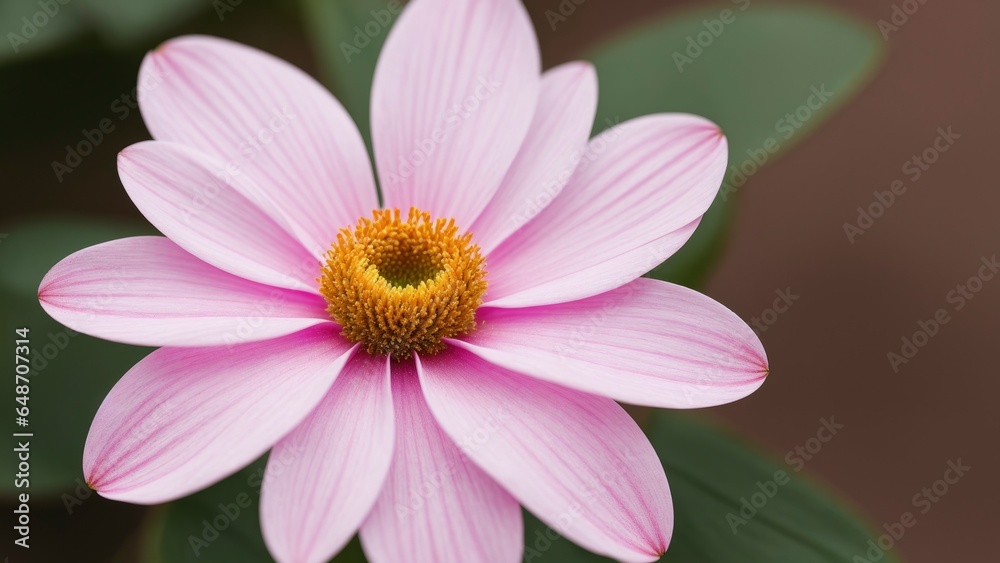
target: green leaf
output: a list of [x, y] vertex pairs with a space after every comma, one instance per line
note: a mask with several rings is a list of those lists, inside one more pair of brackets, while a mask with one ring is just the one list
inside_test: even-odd
[[[51, 0], [43, 2], [36, 0], [4, 0], [0, 5], [0, 27], [4, 32], [5, 45], [0, 48], [0, 64], [17, 61], [54, 50], [80, 40], [95, 32], [100, 38], [116, 47], [144, 44], [152, 40], [159, 40], [174, 27], [208, 8], [212, 2], [201, 0]], [[227, 10], [236, 9], [224, 2]]]
[[324, 78], [357, 124], [370, 149], [371, 145], [370, 128], [370, 93], [376, 62], [389, 30], [402, 10], [403, 4], [400, 0], [353, 0], [349, 1], [303, 0], [302, 4], [306, 23], [322, 64]]
[[149, 556], [146, 560], [167, 563], [176, 563], [188, 561], [209, 561], [250, 563], [271, 561], [259, 530], [259, 501], [265, 461], [259, 460], [240, 472], [210, 488], [169, 505], [166, 509], [166, 515], [158, 525], [162, 526], [158, 533], [149, 535], [159, 541], [156, 545], [148, 546]]
[[[662, 561], [673, 563], [831, 563], [852, 561], [853, 555], [865, 555], [869, 540], [878, 536], [824, 491], [786, 465], [761, 456], [738, 441], [689, 415], [659, 411], [653, 415], [648, 434], [666, 470], [674, 502], [675, 524], [672, 541]], [[553, 563], [593, 563], [611, 560], [591, 554], [562, 538], [532, 517], [526, 515], [526, 560]], [[743, 498], [748, 500], [760, 490], [757, 483], [764, 483], [774, 495], [754, 513], [734, 530], [727, 518], [731, 514], [739, 518]], [[791, 478], [785, 485], [772, 484], [778, 471]], [[895, 559], [888, 555], [882, 562], [892, 563]]]
[[[146, 547], [146, 560], [155, 563], [176, 563], [208, 561], [223, 563], [263, 563], [273, 561], [266, 548], [260, 530], [259, 511], [260, 491], [266, 463], [262, 458], [236, 474], [201, 492], [170, 504], [163, 517], [151, 523], [152, 528], [145, 536], [150, 542]], [[338, 563], [362, 563], [366, 561], [356, 538], [333, 560]]]
[[614, 562], [612, 560], [592, 553], [576, 545], [559, 535], [556, 530], [546, 525], [526, 511], [523, 510], [525, 534], [525, 549], [523, 561], [527, 563], [594, 563]]
[[[7, 351], [12, 354], [16, 328], [30, 328], [31, 364], [28, 426], [23, 431], [32, 432], [30, 490], [33, 495], [73, 495], [82, 482], [82, 453], [92, 418], [109, 390], [122, 375], [150, 350], [101, 341], [63, 327], [44, 312], [38, 303], [37, 288], [43, 276], [55, 263], [76, 250], [112, 239], [145, 233], [142, 229], [83, 219], [45, 219], [12, 227], [0, 241], [0, 323]], [[15, 474], [14, 456], [4, 456], [0, 465], [5, 474]], [[25, 491], [15, 489], [13, 479], [0, 482], [0, 493], [7, 495]], [[2, 443], [7, 452], [16, 445], [9, 432]]]
[[0, 5], [0, 28], [3, 32], [4, 45], [0, 46], [0, 64], [39, 55], [64, 45], [82, 36], [86, 29], [85, 22], [75, 13], [76, 9], [72, 3], [64, 5], [57, 1], [50, 8], [52, 15], [42, 9], [37, 0], [4, 0]]
[[211, 2], [204, 0], [146, 0], [139, 2], [132, 0], [72, 0], [81, 3], [81, 8], [86, 18], [104, 39], [118, 46], [141, 43], [151, 37], [159, 37], [181, 22], [196, 15], [210, 6]]
[[[734, 438], [688, 415], [661, 412], [653, 415], [648, 434], [667, 471], [673, 496], [676, 516], [674, 535], [666, 560], [674, 562], [769, 562], [819, 563], [852, 561], [853, 555], [864, 555], [868, 540], [878, 536], [827, 492], [796, 471], [795, 467], [761, 456]], [[760, 496], [750, 500], [760, 489], [760, 482], [774, 495], [753, 513], [743, 507], [743, 498], [761, 505]], [[784, 474], [790, 478], [787, 484], [771, 483]], [[746, 518], [743, 525], [729, 519], [730, 515]], [[895, 558], [888, 557], [882, 562], [891, 563]]]
[[[590, 57], [597, 67], [601, 88], [596, 129], [650, 113], [684, 112], [702, 115], [718, 123], [729, 138], [730, 166], [722, 191], [689, 243], [671, 259], [650, 273], [654, 277], [688, 285], [700, 284], [725, 240], [735, 194], [744, 188], [744, 179], [733, 174], [744, 162], [752, 178], [759, 166], [747, 151], [751, 151], [764, 166], [805, 137], [857, 93], [873, 74], [883, 57], [883, 43], [871, 27], [821, 6], [775, 6], [736, 1], [667, 17], [599, 46]], [[782, 121], [786, 115], [798, 111], [808, 118]], [[833, 95], [824, 101], [813, 93], [824, 88]], [[724, 18], [732, 23], [722, 23], [723, 10], [729, 10]]]

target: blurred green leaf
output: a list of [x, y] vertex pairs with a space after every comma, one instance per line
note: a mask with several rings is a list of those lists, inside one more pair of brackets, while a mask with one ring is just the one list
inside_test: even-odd
[[527, 563], [597, 563], [612, 562], [613, 560], [592, 553], [559, 536], [556, 531], [543, 523], [526, 511], [523, 511], [525, 532], [525, 551], [523, 561]]
[[251, 563], [272, 561], [265, 547], [259, 528], [259, 499], [265, 461], [262, 459], [212, 487], [169, 505], [164, 518], [157, 524], [163, 528], [150, 536], [160, 542], [149, 547], [149, 562], [176, 563], [188, 561], [205, 561]]
[[[595, 49], [591, 57], [597, 68], [601, 87], [596, 132], [613, 123], [656, 112], [686, 112], [705, 116], [719, 124], [729, 139], [730, 165], [722, 191], [693, 237], [681, 251], [649, 275], [690, 286], [701, 282], [723, 244], [737, 194], [746, 181], [733, 173], [744, 164], [752, 177], [760, 167], [802, 140], [855, 94], [873, 74], [883, 56], [883, 43], [870, 27], [822, 6], [767, 5], [735, 0], [695, 11], [668, 15], [640, 29], [611, 40]], [[824, 89], [833, 94], [827, 98], [814, 94]], [[801, 117], [785, 118], [799, 111]]]
[[[677, 563], [779, 562], [812, 563], [845, 562], [865, 552], [868, 540], [879, 536], [829, 493], [796, 472], [793, 467], [761, 455], [725, 433], [686, 414], [660, 412], [653, 415], [648, 434], [664, 465], [670, 481], [676, 516], [673, 540], [665, 560]], [[743, 501], [760, 504], [760, 496], [750, 499], [761, 490], [760, 482], [774, 494], [754, 514], [743, 506]], [[774, 481], [779, 472], [789, 475], [789, 483], [772, 487], [767, 483]], [[743, 525], [730, 518], [730, 514], [746, 519]], [[896, 559], [888, 554], [882, 562], [891, 563]]]
[[[7, 44], [0, 48], [0, 64], [16, 60], [23, 56], [41, 55], [92, 33], [117, 47], [139, 44], [161, 36], [179, 23], [214, 5], [209, 0], [4, 0], [0, 5], [0, 28]], [[236, 0], [217, 0], [229, 9]]]
[[369, 147], [371, 146], [370, 127], [370, 93], [376, 61], [389, 30], [401, 11], [404, 3], [399, 0], [355, 0], [343, 2], [333, 2], [326, 0], [303, 0], [302, 4], [306, 22], [324, 69], [324, 77], [357, 124]]
[[[84, 19], [88, 21], [104, 39], [115, 45], [121, 46], [138, 43], [151, 37], [159, 37], [176, 25], [213, 5], [211, 1], [199, 0], [72, 0], [80, 3]], [[231, 3], [224, 0], [217, 0], [228, 7]]]
[[[45, 219], [12, 227], [0, 242], [0, 324], [8, 351], [12, 352], [14, 330], [23, 327], [30, 328], [32, 371], [30, 376], [29, 425], [23, 431], [32, 432], [30, 491], [33, 495], [74, 495], [82, 477], [82, 453], [92, 418], [109, 390], [122, 375], [147, 353], [148, 349], [101, 341], [63, 327], [42, 311], [37, 298], [37, 288], [44, 274], [57, 262], [74, 251], [105, 241], [138, 234], [148, 234], [147, 230], [92, 220], [74, 219]], [[3, 456], [1, 464], [6, 475], [16, 474], [14, 456]], [[3, 495], [15, 494], [14, 481], [5, 479], [0, 486]], [[8, 433], [3, 443], [8, 452], [14, 446], [12, 436]]]
[[28, 57], [41, 54], [66, 44], [82, 35], [86, 29], [85, 22], [77, 16], [75, 7], [72, 3], [64, 5], [55, 0], [48, 13], [42, 9], [37, 0], [4, 0], [0, 5], [0, 29], [3, 33], [5, 45], [0, 46], [0, 64], [8, 62], [20, 57]]
[[[653, 415], [647, 432], [665, 467], [674, 501], [675, 523], [672, 541], [662, 561], [673, 563], [827, 563], [852, 561], [854, 555], [865, 555], [868, 540], [878, 536], [825, 493], [786, 465], [769, 460], [722, 432], [688, 415], [660, 411]], [[526, 515], [526, 561], [545, 563], [598, 563], [612, 560], [591, 554], [563, 539], [532, 517]], [[773, 482], [778, 471], [791, 477], [787, 484], [766, 485], [773, 494], [754, 514], [742, 507], [742, 502], [760, 491], [757, 484]], [[745, 524], [737, 524], [735, 533], [728, 517], [745, 517]], [[882, 562], [890, 563], [896, 559], [888, 556]]]

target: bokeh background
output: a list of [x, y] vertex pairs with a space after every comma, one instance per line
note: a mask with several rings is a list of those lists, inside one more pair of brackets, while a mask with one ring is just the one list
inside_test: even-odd
[[[827, 0], [805, 3], [566, 0], [539, 0], [530, 3], [546, 67], [591, 54], [603, 42], [665, 18], [690, 18], [748, 6], [683, 74], [662, 50], [656, 67], [615, 66], [602, 76], [601, 90], [614, 91], [616, 80], [640, 73], [654, 96], [664, 82], [694, 80], [723, 87], [751, 116], [769, 124], [806, 101], [808, 91], [757, 103], [768, 88], [780, 88], [781, 76], [834, 67], [825, 57], [854, 56], [862, 68], [835, 98], [837, 106], [739, 188], [719, 220], [728, 225], [704, 244], [719, 251], [710, 268], [668, 272], [722, 302], [748, 321], [757, 319], [773, 371], [764, 387], [748, 399], [705, 413], [763, 451], [778, 466], [831, 418], [845, 427], [805, 463], [803, 474], [876, 530], [914, 509], [911, 498], [942, 477], [949, 461], [960, 460], [973, 469], [909, 529], [890, 552], [901, 561], [995, 561], [992, 531], [1000, 522], [994, 502], [1000, 496], [998, 439], [1000, 382], [997, 355], [1000, 278], [988, 280], [960, 311], [947, 300], [951, 291], [978, 274], [981, 261], [1000, 252], [1000, 201], [995, 172], [998, 124], [1000, 4], [985, 0]], [[0, 259], [4, 330], [35, 315], [29, 278], [20, 276], [72, 240], [81, 246], [148, 229], [116, 179], [115, 156], [124, 146], [148, 138], [138, 112], [127, 104], [142, 54], [167, 37], [194, 32], [233, 38], [271, 52], [330, 82], [334, 25], [319, 18], [334, 1], [191, 0], [170, 3], [73, 0], [18, 53], [0, 44], [0, 183]], [[77, 506], [57, 495], [34, 499], [30, 558], [6, 541], [0, 551], [10, 561], [145, 561], [167, 511], [108, 502], [92, 494]], [[117, 376], [146, 351], [100, 347], [76, 336], [33, 385], [33, 406], [62, 425], [38, 440], [37, 471], [63, 451], [81, 449], [89, 417]], [[809, 61], [721, 60], [745, 32], [741, 22], [802, 8], [861, 29], [865, 37], [833, 35]], [[887, 357], [942, 307], [952, 319], [896, 371]], [[51, 166], [105, 117], [115, 126], [71, 172], [58, 179]], [[866, 231], [850, 240], [844, 229], [898, 179], [909, 187]], [[940, 127], [958, 134], [958, 140], [914, 181], [904, 165], [933, 145]], [[4, 0], [0, 32], [17, 32], [21, 16], [39, 8]], [[920, 7], [884, 39], [878, 25], [905, 4]], [[796, 37], [795, 19], [778, 19], [754, 33]], [[66, 404], [45, 403], [57, 386], [80, 399]], [[851, 561], [820, 544], [816, 561]], [[796, 296], [787, 310], [769, 312], [782, 291]], [[4, 515], [13, 509], [9, 487], [3, 489]], [[44, 344], [53, 332], [42, 331], [34, 336]], [[191, 511], [192, 522], [213, 515]], [[209, 550], [198, 560], [215, 561]], [[664, 561], [682, 561], [670, 551]], [[537, 559], [557, 561], [551, 553]]]

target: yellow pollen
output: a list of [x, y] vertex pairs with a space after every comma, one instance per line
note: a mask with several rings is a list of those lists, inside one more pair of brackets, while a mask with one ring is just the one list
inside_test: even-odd
[[431, 219], [430, 214], [412, 207], [404, 221], [398, 209], [374, 210], [372, 219], [361, 218], [353, 229], [342, 229], [326, 256], [326, 262], [319, 279], [320, 291], [328, 303], [327, 311], [343, 329], [341, 334], [350, 341], [363, 343], [368, 353], [375, 355], [390, 355], [400, 359], [409, 357], [413, 353], [434, 354], [446, 348], [441, 339], [467, 334], [476, 328], [475, 313], [487, 288], [483, 257], [469, 234], [460, 235], [453, 219]]

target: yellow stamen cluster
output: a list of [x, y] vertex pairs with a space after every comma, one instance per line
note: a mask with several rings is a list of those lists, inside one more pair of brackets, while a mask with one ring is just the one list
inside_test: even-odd
[[361, 218], [353, 229], [342, 229], [327, 255], [320, 279], [320, 291], [328, 303], [327, 312], [343, 327], [342, 335], [351, 341], [363, 343], [369, 354], [408, 358], [414, 351], [431, 355], [444, 349], [443, 339], [468, 333], [476, 328], [475, 313], [487, 288], [483, 257], [469, 234], [461, 235], [453, 219], [432, 219], [428, 213], [412, 207], [404, 221], [398, 209], [375, 210], [372, 219]]

